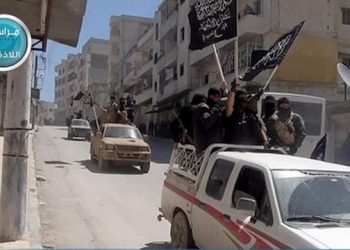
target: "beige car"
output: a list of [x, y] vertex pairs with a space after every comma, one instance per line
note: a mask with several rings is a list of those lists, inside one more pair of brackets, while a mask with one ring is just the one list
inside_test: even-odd
[[114, 162], [118, 165], [136, 166], [140, 166], [141, 171], [144, 173], [148, 173], [150, 168], [151, 154], [150, 146], [144, 141], [143, 137], [138, 129], [130, 125], [116, 124], [104, 124], [100, 132], [99, 132], [91, 138], [91, 145], [90, 154], [93, 161], [97, 160], [100, 171], [105, 170], [110, 162]]

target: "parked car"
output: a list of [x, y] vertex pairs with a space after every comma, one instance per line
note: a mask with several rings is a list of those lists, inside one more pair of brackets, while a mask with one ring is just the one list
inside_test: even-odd
[[142, 172], [148, 173], [150, 169], [151, 155], [151, 151], [150, 146], [146, 143], [139, 130], [134, 126], [119, 124], [104, 124], [100, 132], [97, 132], [95, 137], [94, 134], [91, 139], [91, 147], [90, 151], [92, 160], [98, 160], [99, 169], [102, 171], [109, 167], [109, 163], [113, 162], [118, 165], [136, 166], [140, 166]]
[[91, 128], [89, 122], [85, 120], [81, 119], [72, 119], [68, 127], [68, 139], [72, 140], [75, 137], [79, 137], [87, 139], [85, 140], [90, 140], [91, 136]]
[[350, 240], [348, 236], [350, 232], [350, 168], [346, 166], [333, 164], [309, 159], [267, 152], [263, 150], [248, 148], [238, 150], [238, 146], [228, 145], [213, 145], [206, 152], [203, 157], [196, 156], [191, 149], [185, 147], [179, 148], [173, 154], [163, 187], [159, 220], [164, 217], [171, 223], [171, 234], [172, 248], [190, 248], [196, 246], [200, 248], [256, 248], [275, 249], [279, 248], [322, 249], [350, 249]]

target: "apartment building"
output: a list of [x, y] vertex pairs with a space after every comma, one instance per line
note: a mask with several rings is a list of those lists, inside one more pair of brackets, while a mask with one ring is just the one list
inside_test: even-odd
[[[107, 40], [95, 38], [90, 38], [83, 47], [82, 51], [82, 55], [84, 63], [79, 78], [80, 82], [80, 86], [86, 91], [92, 94], [94, 101], [100, 105], [104, 106], [107, 105], [108, 99], [108, 69], [109, 47], [109, 41]], [[89, 105], [85, 105], [83, 111], [84, 117], [88, 117], [89, 119], [93, 119], [94, 115], [92, 110]], [[101, 110], [97, 109], [97, 114], [100, 114]]]
[[69, 54], [67, 59], [61, 61], [61, 63], [55, 67], [56, 76], [55, 79], [55, 103], [57, 104], [57, 108], [55, 112], [55, 124], [64, 125], [67, 117], [74, 114], [74, 112], [77, 112], [83, 108], [80, 102], [73, 102], [73, 97], [80, 91], [84, 89], [84, 87], [81, 83], [81, 74], [84, 63], [83, 58], [81, 54], [73, 55], [75, 54]]
[[153, 63], [154, 65], [153, 56], [153, 49], [154, 29], [152, 25], [148, 30], [128, 52], [125, 57], [125, 68], [124, 89], [126, 93], [132, 93], [134, 98], [136, 102], [135, 115], [135, 123], [139, 125], [140, 124], [148, 124], [150, 121], [150, 116], [145, 115], [146, 112], [152, 109], [152, 95]]
[[118, 97], [119, 97], [123, 94], [124, 90], [124, 79], [127, 75], [127, 69], [125, 59], [127, 54], [130, 50], [149, 29], [149, 28], [153, 26], [153, 18], [148, 18], [123, 15], [121, 16], [113, 16], [110, 18], [110, 22], [109, 57], [108, 69], [109, 69], [108, 77], [109, 93]]
[[93, 97], [96, 102], [102, 105], [106, 104], [108, 89], [107, 78], [108, 80], [108, 63], [109, 45], [108, 40], [94, 38], [90, 38], [83, 47], [81, 54], [74, 55], [70, 54], [66, 60], [62, 60], [61, 64], [57, 65], [55, 69], [56, 73], [55, 86], [55, 102], [57, 105], [57, 109], [55, 112], [55, 122], [59, 124], [64, 124], [66, 117], [72, 115], [76, 112], [82, 110], [85, 118], [93, 119], [93, 113], [90, 106], [78, 101], [72, 101], [73, 97], [77, 95], [80, 91], [86, 91], [92, 94]]

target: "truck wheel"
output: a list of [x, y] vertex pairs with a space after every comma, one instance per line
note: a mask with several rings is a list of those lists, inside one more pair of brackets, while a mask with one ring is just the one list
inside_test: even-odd
[[172, 222], [171, 225], [171, 242], [172, 248], [181, 249], [186, 249], [195, 248], [195, 244], [193, 239], [192, 232], [187, 219], [184, 213], [182, 212], [178, 212], [174, 217]]
[[99, 170], [102, 172], [106, 170], [107, 170], [108, 166], [108, 162], [101, 157], [103, 156], [100, 156], [99, 159], [98, 163], [99, 167]]
[[142, 165], [141, 166], [141, 171], [144, 173], [148, 173], [150, 169], [150, 163], [146, 163]]

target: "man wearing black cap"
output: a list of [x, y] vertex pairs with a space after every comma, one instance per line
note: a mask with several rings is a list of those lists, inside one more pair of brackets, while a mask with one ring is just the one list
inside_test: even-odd
[[285, 149], [289, 153], [287, 154], [293, 155], [297, 152], [299, 147], [301, 146], [306, 135], [304, 122], [302, 117], [296, 113], [292, 112], [291, 105], [289, 99], [284, 97], [279, 99], [277, 103], [278, 111], [269, 118], [267, 122], [267, 133], [270, 140], [269, 145], [273, 147], [281, 147]]
[[223, 143], [223, 117], [222, 108], [220, 105], [221, 95], [221, 91], [216, 88], [209, 88], [208, 95], [207, 99], [199, 98], [200, 103], [193, 107], [193, 115], [192, 119], [193, 129], [193, 135], [194, 143], [198, 152], [203, 152], [206, 148], [212, 144], [217, 143]]

